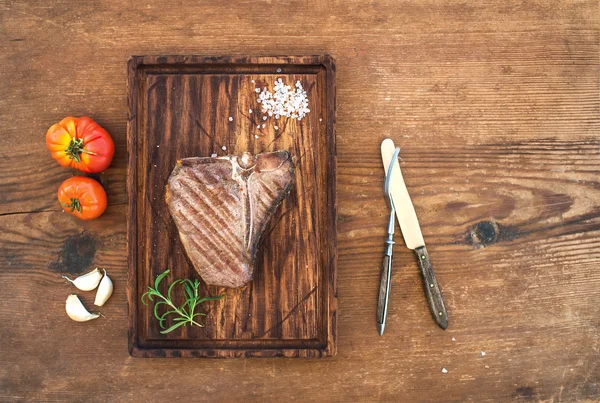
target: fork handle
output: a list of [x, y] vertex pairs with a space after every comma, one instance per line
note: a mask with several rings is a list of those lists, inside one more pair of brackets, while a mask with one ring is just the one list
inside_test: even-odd
[[392, 266], [392, 254], [388, 255], [386, 254], [383, 259], [383, 265], [381, 275], [379, 295], [377, 310], [377, 322], [381, 330], [380, 332], [383, 333], [383, 326], [385, 326], [387, 315], [389, 297], [390, 289], [390, 285]]

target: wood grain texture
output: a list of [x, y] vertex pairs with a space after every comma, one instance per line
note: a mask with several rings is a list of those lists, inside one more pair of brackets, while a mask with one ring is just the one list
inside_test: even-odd
[[[335, 330], [336, 300], [335, 276], [336, 248], [335, 222], [327, 218], [336, 216], [335, 190], [335, 150], [334, 121], [335, 67], [330, 56], [276, 57], [251, 57], [137, 56], [129, 60], [129, 109], [128, 144], [132, 152], [128, 173], [129, 217], [128, 235], [130, 280], [128, 297], [130, 317], [130, 353], [142, 357], [321, 357], [335, 354]], [[164, 336], [153, 314], [153, 306], [141, 304], [141, 296], [160, 273], [169, 267], [174, 278], [198, 278], [197, 274], [188, 258], [165, 200], [165, 190], [168, 179], [177, 161], [189, 157], [209, 157], [213, 155], [238, 155], [246, 151], [256, 154], [284, 149], [292, 154], [295, 166], [295, 184], [270, 221], [258, 253], [253, 281], [245, 287], [234, 289], [202, 285], [200, 295], [225, 295], [224, 300], [207, 302], [200, 308], [208, 313], [204, 327], [183, 327]], [[255, 88], [271, 87], [278, 77], [293, 85], [299, 80], [307, 91], [311, 112], [302, 120], [270, 117], [262, 113]], [[183, 300], [181, 292], [174, 297]]]
[[[0, 400], [75, 401], [240, 400], [490, 402], [522, 401], [597, 402], [600, 382], [600, 189], [599, 8], [597, 0], [470, 2], [432, 1], [238, 2], [84, 2], [50, 1], [0, 1], [0, 121], [2, 125], [0, 175], [0, 351], [4, 364], [0, 369]], [[133, 54], [213, 54], [218, 55], [333, 54], [337, 65], [338, 257], [338, 354], [330, 359], [153, 360], [131, 358], [128, 353], [126, 285], [126, 128], [127, 122], [126, 61]], [[72, 174], [53, 163], [42, 141], [47, 128], [67, 115], [90, 115], [112, 134], [118, 147], [113, 164], [106, 174], [110, 206], [103, 219], [83, 224], [63, 214], [53, 198], [60, 182]], [[378, 144], [388, 136], [401, 148], [402, 168], [451, 318], [449, 330], [442, 331], [431, 322], [414, 254], [403, 247], [399, 234], [395, 245], [391, 303], [385, 335], [379, 338], [374, 321], [387, 219]], [[115, 292], [101, 312], [108, 318], [83, 324], [73, 323], [64, 314], [64, 300], [73, 289], [62, 282], [60, 274], [82, 272], [95, 266], [106, 267], [115, 281]], [[85, 305], [92, 306], [93, 294], [79, 293]]]

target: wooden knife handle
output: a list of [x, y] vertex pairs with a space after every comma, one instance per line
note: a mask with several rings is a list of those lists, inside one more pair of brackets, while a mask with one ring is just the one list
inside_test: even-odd
[[448, 314], [446, 310], [440, 288], [434, 274], [433, 268], [427, 251], [426, 246], [415, 248], [415, 251], [421, 273], [425, 292], [429, 305], [431, 313], [436, 323], [444, 330], [448, 327]]
[[387, 310], [389, 295], [391, 274], [392, 262], [392, 256], [388, 255], [384, 255], [383, 264], [381, 275], [379, 295], [377, 310], [377, 320], [378, 324], [386, 324]]

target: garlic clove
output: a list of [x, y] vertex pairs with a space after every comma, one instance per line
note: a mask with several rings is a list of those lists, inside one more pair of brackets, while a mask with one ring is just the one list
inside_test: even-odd
[[83, 322], [98, 318], [101, 315], [88, 312], [79, 299], [76, 294], [70, 294], [66, 301], [66, 311], [68, 316], [73, 320], [79, 322]]
[[99, 306], [103, 306], [112, 294], [113, 290], [113, 284], [111, 280], [108, 276], [104, 268], [104, 276], [101, 281], [99, 285], [95, 299], [94, 305]]
[[92, 271], [86, 274], [80, 276], [72, 280], [66, 276], [61, 276], [76, 286], [79, 290], [86, 291], [90, 291], [95, 289], [98, 285], [102, 279], [103, 275], [98, 268], [97, 268]]

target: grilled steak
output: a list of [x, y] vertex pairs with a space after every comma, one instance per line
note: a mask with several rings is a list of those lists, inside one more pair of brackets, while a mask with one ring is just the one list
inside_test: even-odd
[[295, 168], [290, 155], [286, 150], [255, 155], [246, 152], [240, 156], [230, 156], [214, 158], [203, 157], [189, 158], [178, 161], [167, 183], [166, 200], [170, 213], [176, 224], [181, 240], [194, 267], [205, 282], [209, 284], [234, 288], [243, 286], [253, 279], [254, 261], [261, 237], [276, 208], [292, 189]]

